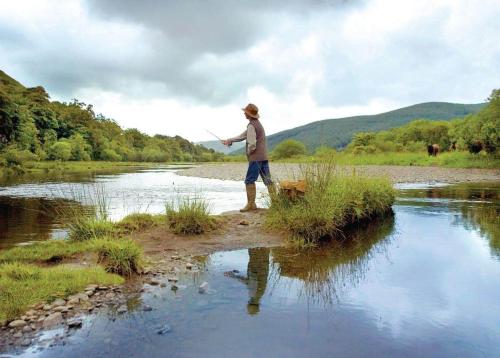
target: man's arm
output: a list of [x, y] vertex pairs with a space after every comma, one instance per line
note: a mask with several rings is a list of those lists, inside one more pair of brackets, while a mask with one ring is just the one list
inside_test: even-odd
[[244, 140], [247, 139], [247, 131], [245, 131], [239, 135], [235, 137], [224, 140], [223, 143], [224, 145], [231, 146], [233, 142], [239, 142]]
[[256, 149], [256, 132], [255, 127], [251, 124], [249, 124], [247, 128], [247, 133], [246, 137], [247, 141], [247, 154], [249, 154], [253, 153]]

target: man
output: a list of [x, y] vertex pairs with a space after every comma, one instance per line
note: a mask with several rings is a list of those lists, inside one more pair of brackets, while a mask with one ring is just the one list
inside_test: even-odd
[[267, 149], [265, 132], [263, 127], [259, 120], [258, 109], [256, 105], [250, 103], [246, 107], [242, 109], [249, 122], [247, 126], [247, 130], [238, 136], [222, 141], [225, 146], [231, 146], [233, 142], [237, 142], [246, 140], [246, 153], [249, 164], [245, 181], [247, 196], [247, 205], [243, 208], [239, 210], [245, 212], [258, 209], [255, 202], [256, 194], [256, 188], [255, 183], [260, 175], [269, 192], [270, 196], [274, 195], [275, 191], [274, 183], [272, 182], [267, 154]]

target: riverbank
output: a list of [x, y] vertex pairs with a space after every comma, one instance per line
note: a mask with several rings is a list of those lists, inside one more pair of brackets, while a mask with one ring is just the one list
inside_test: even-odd
[[[362, 165], [358, 166], [339, 166], [338, 169], [347, 172], [355, 171], [360, 174], [372, 177], [389, 177], [393, 183], [451, 183], [495, 181], [500, 181], [500, 169], [467, 169], [436, 167], [400, 166], [372, 165]], [[210, 164], [204, 164], [178, 171], [178, 175], [207, 178], [226, 180], [244, 180], [247, 168], [247, 163], [212, 163]], [[292, 163], [275, 163], [271, 162], [271, 173], [276, 180], [298, 177], [302, 166], [303, 167], [308, 164]]]

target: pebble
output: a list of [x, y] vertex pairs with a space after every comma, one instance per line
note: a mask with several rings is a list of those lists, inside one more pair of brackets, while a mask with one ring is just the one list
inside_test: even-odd
[[17, 333], [13, 334], [13, 337], [16, 338], [21, 338], [22, 336], [22, 332], [15, 332]]
[[21, 343], [22, 346], [26, 347], [30, 345], [31, 344], [31, 340], [29, 338], [25, 338], [27, 339], [24, 339]]
[[207, 292], [209, 287], [208, 281], [207, 283], [206, 281], [202, 283], [199, 287], [198, 293], [203, 294]]
[[150, 281], [149, 279], [149, 284], [155, 286], [160, 284], [160, 281], [156, 279], [151, 279]]
[[72, 328], [81, 327], [83, 322], [82, 319], [78, 318], [74, 318], [67, 321], [67, 323], [68, 327]]
[[169, 277], [168, 280], [170, 282], [178, 282], [178, 278], [176, 277]]
[[187, 263], [186, 266], [187, 269], [191, 270], [193, 267], [193, 265], [191, 263]]
[[23, 320], [15, 320], [11, 322], [10, 322], [8, 326], [8, 327], [13, 328], [23, 327], [26, 326], [27, 322]]
[[53, 307], [64, 306], [66, 303], [66, 301], [62, 299], [56, 299], [52, 304]]
[[180, 257], [176, 255], [174, 255], [170, 257], [172, 258], [170, 259], [175, 260], [180, 260]]
[[171, 290], [173, 291], [177, 291], [178, 290], [178, 286], [174, 284], [171, 285]]
[[250, 223], [246, 220], [241, 220], [239, 223], [239, 225], [248, 226], [249, 224]]
[[167, 286], [165, 282], [164, 284], [163, 281], [160, 285], [160, 287], [166, 287]]
[[43, 322], [43, 327], [45, 328], [49, 328], [56, 325], [61, 323], [63, 319], [62, 316], [63, 315], [59, 312], [56, 312], [51, 314], [47, 317], [45, 319]]
[[117, 310], [117, 313], [122, 314], [126, 312], [127, 312], [127, 307], [124, 305], [120, 306]]
[[144, 305], [146, 306], [143, 306], [142, 310], [146, 312], [148, 311], [152, 311], [154, 309], [150, 306], [148, 305]]
[[32, 332], [32, 328], [29, 326], [24, 326], [22, 330], [23, 333], [28, 333]]
[[171, 329], [170, 325], [166, 324], [162, 326], [157, 332], [157, 334], [162, 335], [163, 335], [170, 332], [171, 330]]

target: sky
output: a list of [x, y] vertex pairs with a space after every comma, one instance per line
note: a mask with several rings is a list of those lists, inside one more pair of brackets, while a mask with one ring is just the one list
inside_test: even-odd
[[93, 104], [96, 111], [114, 119], [124, 128], [136, 128], [148, 134], [180, 135], [194, 141], [213, 139], [207, 129], [225, 138], [244, 131], [246, 121], [240, 109], [250, 102], [256, 104], [268, 134], [323, 119], [382, 112], [421, 102], [442, 101], [461, 103], [480, 103], [487, 98], [492, 89], [500, 86], [500, 0], [294, 0], [282, 1], [184, 0], [180, 1], [144, 0], [0, 0], [0, 69], [27, 86], [43, 85], [54, 100], [68, 101], [74, 98]]

